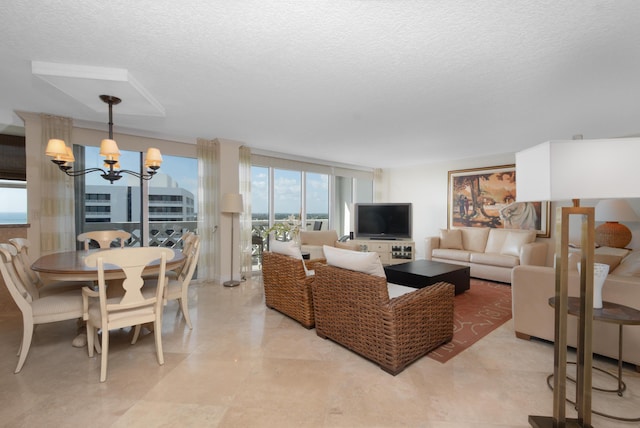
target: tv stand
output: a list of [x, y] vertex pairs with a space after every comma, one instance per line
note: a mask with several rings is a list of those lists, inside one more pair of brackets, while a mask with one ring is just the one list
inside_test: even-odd
[[395, 238], [384, 238], [382, 239], [356, 239], [351, 241], [364, 251], [377, 252], [383, 265], [391, 265], [413, 261], [415, 258], [415, 245], [414, 241], [406, 240]]

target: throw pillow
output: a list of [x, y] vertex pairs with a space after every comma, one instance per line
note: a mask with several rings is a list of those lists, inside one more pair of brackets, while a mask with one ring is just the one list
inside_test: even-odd
[[[613, 275], [630, 276], [640, 276], [640, 257], [635, 256], [631, 258], [628, 257], [624, 259], [611, 274]], [[632, 252], [631, 254], [639, 253], [637, 252]]]
[[345, 269], [361, 272], [386, 278], [386, 276], [378, 254], [375, 252], [364, 252], [348, 250], [324, 245], [323, 250], [328, 265], [339, 267]]
[[508, 232], [507, 237], [506, 237], [500, 253], [504, 255], [511, 255], [516, 257], [520, 257], [520, 250], [523, 245], [527, 243], [533, 242], [535, 239], [535, 230], [530, 233], [520, 232]]
[[302, 256], [301, 250], [298, 246], [295, 241], [279, 241], [274, 239], [269, 241], [269, 250], [273, 252], [291, 257], [295, 259], [301, 260], [306, 276], [312, 276], [316, 273], [312, 270], [308, 270]]
[[297, 259], [302, 259], [301, 249], [297, 246], [295, 241], [287, 241], [269, 240], [269, 250], [275, 253], [283, 254]]
[[445, 249], [456, 249], [461, 250], [463, 249], [462, 242], [462, 235], [460, 229], [440, 229], [440, 248]]

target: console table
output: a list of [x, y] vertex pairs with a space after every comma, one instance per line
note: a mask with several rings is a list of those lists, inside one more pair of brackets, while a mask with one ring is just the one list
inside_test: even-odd
[[361, 251], [378, 252], [382, 265], [391, 265], [411, 261], [415, 259], [415, 242], [407, 240], [375, 240], [358, 239], [350, 241], [350, 242], [358, 246]]
[[[595, 388], [603, 392], [615, 392], [620, 396], [622, 396], [626, 386], [622, 380], [622, 370], [623, 328], [624, 325], [640, 325], [640, 311], [636, 309], [615, 303], [603, 301], [603, 307], [599, 309], [593, 308], [593, 319], [599, 321], [618, 324], [619, 328], [618, 365], [617, 377], [618, 383], [618, 388], [614, 390]], [[576, 297], [568, 297], [568, 306], [567, 310], [568, 314], [575, 316], [579, 316], [580, 312], [580, 298]], [[640, 421], [640, 417], [636, 418], [626, 418], [615, 416], [592, 410], [592, 413], [609, 418], [629, 422], [636, 422]], [[549, 305], [555, 308], [555, 296], [549, 299]]]

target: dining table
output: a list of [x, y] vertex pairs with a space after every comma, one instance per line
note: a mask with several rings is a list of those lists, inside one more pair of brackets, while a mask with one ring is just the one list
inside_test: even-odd
[[[90, 267], [85, 264], [85, 260], [88, 255], [96, 252], [110, 250], [108, 249], [92, 249], [88, 250], [67, 251], [48, 254], [40, 257], [32, 264], [31, 268], [38, 273], [45, 282], [50, 281], [76, 281], [81, 282], [94, 281], [98, 281], [98, 272], [97, 267]], [[125, 278], [124, 271], [115, 265], [105, 264], [105, 280], [109, 281], [122, 280]], [[173, 249], [174, 257], [170, 260], [166, 260], [166, 271], [177, 269], [185, 262], [186, 258], [180, 249]], [[150, 263], [143, 271], [143, 275], [150, 275], [159, 273], [160, 258]]]
[[[88, 255], [100, 251], [106, 251], [110, 249], [90, 249], [88, 250], [66, 251], [43, 255], [32, 264], [31, 268], [38, 273], [45, 283], [52, 281], [76, 281], [80, 284], [90, 282], [98, 283], [98, 268], [85, 265], [85, 260]], [[125, 295], [122, 284], [126, 276], [121, 268], [110, 264], [104, 264], [105, 280], [108, 284], [107, 293], [108, 297]], [[177, 269], [185, 262], [186, 258], [181, 250], [173, 249], [174, 255], [172, 259], [166, 261], [166, 271]], [[86, 345], [86, 332], [82, 323], [77, 335], [72, 342], [72, 346], [80, 348]], [[142, 272], [145, 276], [159, 273], [160, 265], [160, 258], [151, 262]]]

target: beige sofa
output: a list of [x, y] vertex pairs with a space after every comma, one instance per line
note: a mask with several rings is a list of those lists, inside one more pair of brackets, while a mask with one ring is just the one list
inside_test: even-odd
[[303, 253], [306, 252], [310, 254], [310, 259], [320, 259], [324, 258], [323, 245], [327, 245], [332, 247], [336, 247], [346, 249], [357, 250], [356, 245], [348, 242], [343, 243], [338, 241], [338, 236], [336, 230], [329, 230], [325, 231], [299, 231], [300, 244], [300, 248]]
[[441, 230], [440, 236], [425, 237], [425, 259], [468, 266], [472, 277], [507, 283], [511, 282], [511, 271], [515, 266], [524, 265], [532, 265], [545, 266], [547, 251], [547, 244], [542, 242], [535, 242], [536, 232], [530, 231], [490, 228], [463, 227], [458, 229]]
[[[554, 341], [554, 310], [548, 303], [548, 299], [555, 294], [555, 271], [554, 267], [520, 266], [513, 269], [512, 278], [512, 307], [515, 333], [517, 337], [524, 339], [535, 337], [550, 341]], [[602, 295], [604, 301], [622, 304], [640, 310], [640, 252], [635, 252], [625, 258], [608, 276], [603, 287]], [[618, 324], [593, 321], [593, 343], [592, 348], [594, 353], [617, 359], [618, 355]], [[640, 368], [640, 325], [623, 326], [623, 360]], [[568, 290], [569, 296], [579, 296], [579, 275], [576, 269], [570, 266]], [[577, 317], [568, 315], [568, 345], [576, 348]]]

